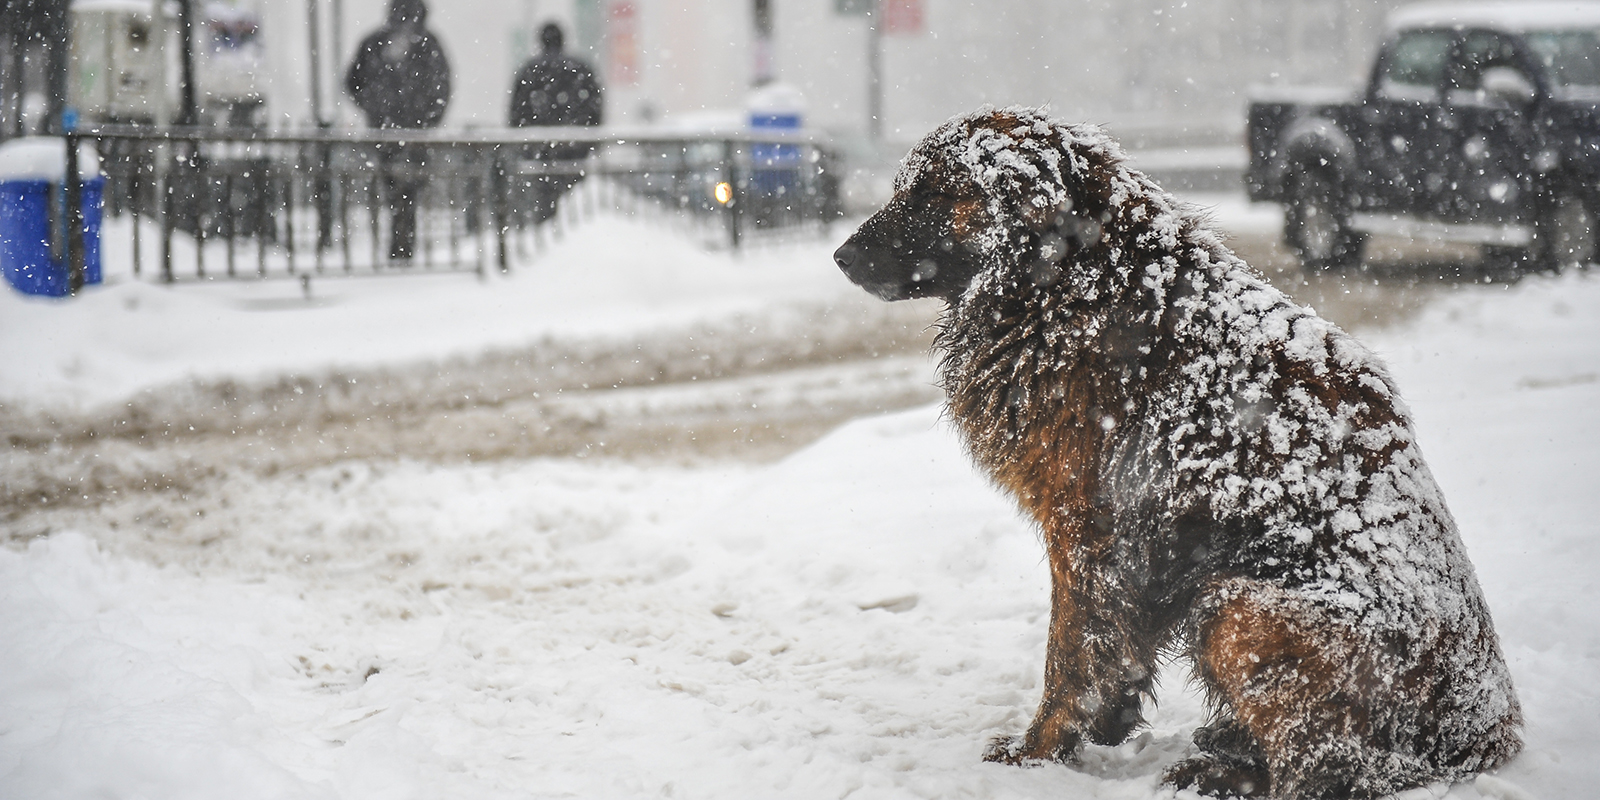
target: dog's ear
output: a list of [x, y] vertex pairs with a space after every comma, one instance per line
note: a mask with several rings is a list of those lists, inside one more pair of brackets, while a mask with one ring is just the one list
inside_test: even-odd
[[1034, 236], [1035, 250], [1029, 269], [1029, 275], [1035, 285], [1042, 287], [1052, 285], [1059, 280], [1062, 271], [1061, 263], [1099, 242], [1103, 232], [1101, 223], [1075, 206], [1068, 196], [1054, 206], [1030, 207], [1024, 219]]

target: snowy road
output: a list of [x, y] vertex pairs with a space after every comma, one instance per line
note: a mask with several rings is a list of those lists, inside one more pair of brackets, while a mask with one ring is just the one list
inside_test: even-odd
[[[275, 287], [110, 287], [69, 308], [0, 300], [0, 385], [26, 389], [0, 413], [7, 448], [0, 484], [0, 797], [74, 798], [977, 797], [1161, 798], [1160, 769], [1183, 755], [1204, 710], [1176, 670], [1167, 676], [1151, 730], [1119, 748], [1091, 748], [1082, 767], [1017, 770], [977, 761], [986, 737], [1022, 727], [1037, 700], [1048, 583], [1034, 532], [970, 467], [938, 415], [926, 347], [933, 306], [869, 304], [830, 272], [825, 243], [731, 259], [677, 247], [656, 230], [582, 233], [522, 277], [489, 286], [426, 280], [330, 289], [327, 305], [260, 313], [238, 298]], [[1358, 333], [1390, 361], [1485, 586], [1529, 717], [1528, 752], [1497, 777], [1447, 790], [1454, 800], [1580, 797], [1600, 786], [1600, 598], [1593, 479], [1600, 474], [1600, 284], [1591, 272], [1489, 284], [1473, 264], [1402, 254], [1360, 277], [1287, 273], [1259, 220], [1234, 226], [1236, 246], [1287, 288]]]
[[49, 513], [29, 523], [35, 512], [100, 512], [108, 501], [150, 491], [193, 495], [208, 483], [370, 459], [455, 463], [537, 457], [633, 456], [672, 461], [711, 457], [769, 460], [808, 443], [847, 419], [932, 402], [936, 397], [928, 352], [930, 307], [913, 305], [798, 309], [759, 328], [742, 319], [623, 341], [541, 342], [537, 346], [439, 362], [281, 376], [267, 381], [197, 381], [142, 393], [127, 403], [77, 412], [0, 409], [0, 433], [10, 444], [10, 456], [0, 467], [0, 516], [22, 537], [61, 524]]

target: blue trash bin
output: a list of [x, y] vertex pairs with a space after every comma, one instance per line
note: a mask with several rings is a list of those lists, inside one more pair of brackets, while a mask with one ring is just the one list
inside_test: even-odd
[[[26, 294], [63, 297], [70, 291], [66, 241], [65, 170], [65, 139], [54, 137], [21, 137], [0, 145], [0, 270], [13, 288]], [[101, 283], [102, 277], [100, 245], [101, 207], [104, 179], [98, 172], [98, 160], [90, 146], [84, 144], [79, 153], [85, 285]]]
[[[798, 172], [803, 156], [801, 148], [797, 145], [773, 143], [753, 143], [751, 147], [752, 170], [751, 185], [756, 195], [772, 198], [780, 198], [797, 189], [799, 182]], [[753, 134], [765, 131], [798, 132], [802, 127], [805, 106], [803, 96], [796, 88], [783, 84], [774, 83], [757, 90], [749, 99], [750, 124]]]

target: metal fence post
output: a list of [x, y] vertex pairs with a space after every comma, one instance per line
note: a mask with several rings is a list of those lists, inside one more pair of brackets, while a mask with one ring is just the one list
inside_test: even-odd
[[159, 148], [157, 161], [162, 194], [161, 215], [161, 271], [163, 283], [174, 283], [172, 242], [175, 208], [175, 188], [173, 184], [174, 171], [173, 164], [176, 158], [177, 141], [169, 137], [164, 146]]
[[82, 188], [80, 180], [78, 150], [80, 139], [70, 128], [64, 135], [66, 150], [64, 185], [64, 200], [67, 206], [65, 217], [67, 238], [66, 251], [68, 266], [68, 287], [70, 295], [76, 296], [84, 285], [85, 255], [84, 229], [85, 222], [82, 210]]
[[[330, 173], [331, 167], [331, 146], [324, 141], [313, 145], [316, 159], [314, 193], [317, 218], [317, 250], [319, 267], [322, 252], [332, 248], [333, 214], [333, 185]], [[319, 130], [329, 130], [326, 126], [319, 126]]]
[[742, 200], [737, 171], [737, 143], [731, 139], [724, 142], [723, 165], [723, 173], [729, 189], [729, 199], [725, 204], [727, 214], [731, 249], [739, 251], [741, 244], [741, 232]]
[[506, 158], [499, 147], [493, 149], [491, 181], [492, 205], [492, 215], [495, 231], [498, 267], [503, 274], [509, 272], [508, 235], [508, 187]]

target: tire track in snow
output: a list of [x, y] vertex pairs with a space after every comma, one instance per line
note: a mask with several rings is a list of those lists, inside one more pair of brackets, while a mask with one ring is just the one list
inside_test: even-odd
[[141, 393], [120, 405], [77, 414], [0, 407], [0, 435], [9, 447], [0, 469], [0, 523], [10, 540], [51, 531], [57, 511], [87, 512], [130, 495], [155, 493], [181, 499], [231, 477], [263, 476], [348, 461], [414, 460], [447, 463], [540, 457], [603, 457], [678, 462], [711, 459], [771, 460], [806, 444], [847, 419], [937, 400], [928, 350], [936, 307], [930, 304], [864, 305], [841, 308], [779, 308], [770, 314], [624, 340], [543, 341], [533, 346], [447, 361], [310, 375], [289, 375], [257, 384], [238, 380], [195, 381]]

